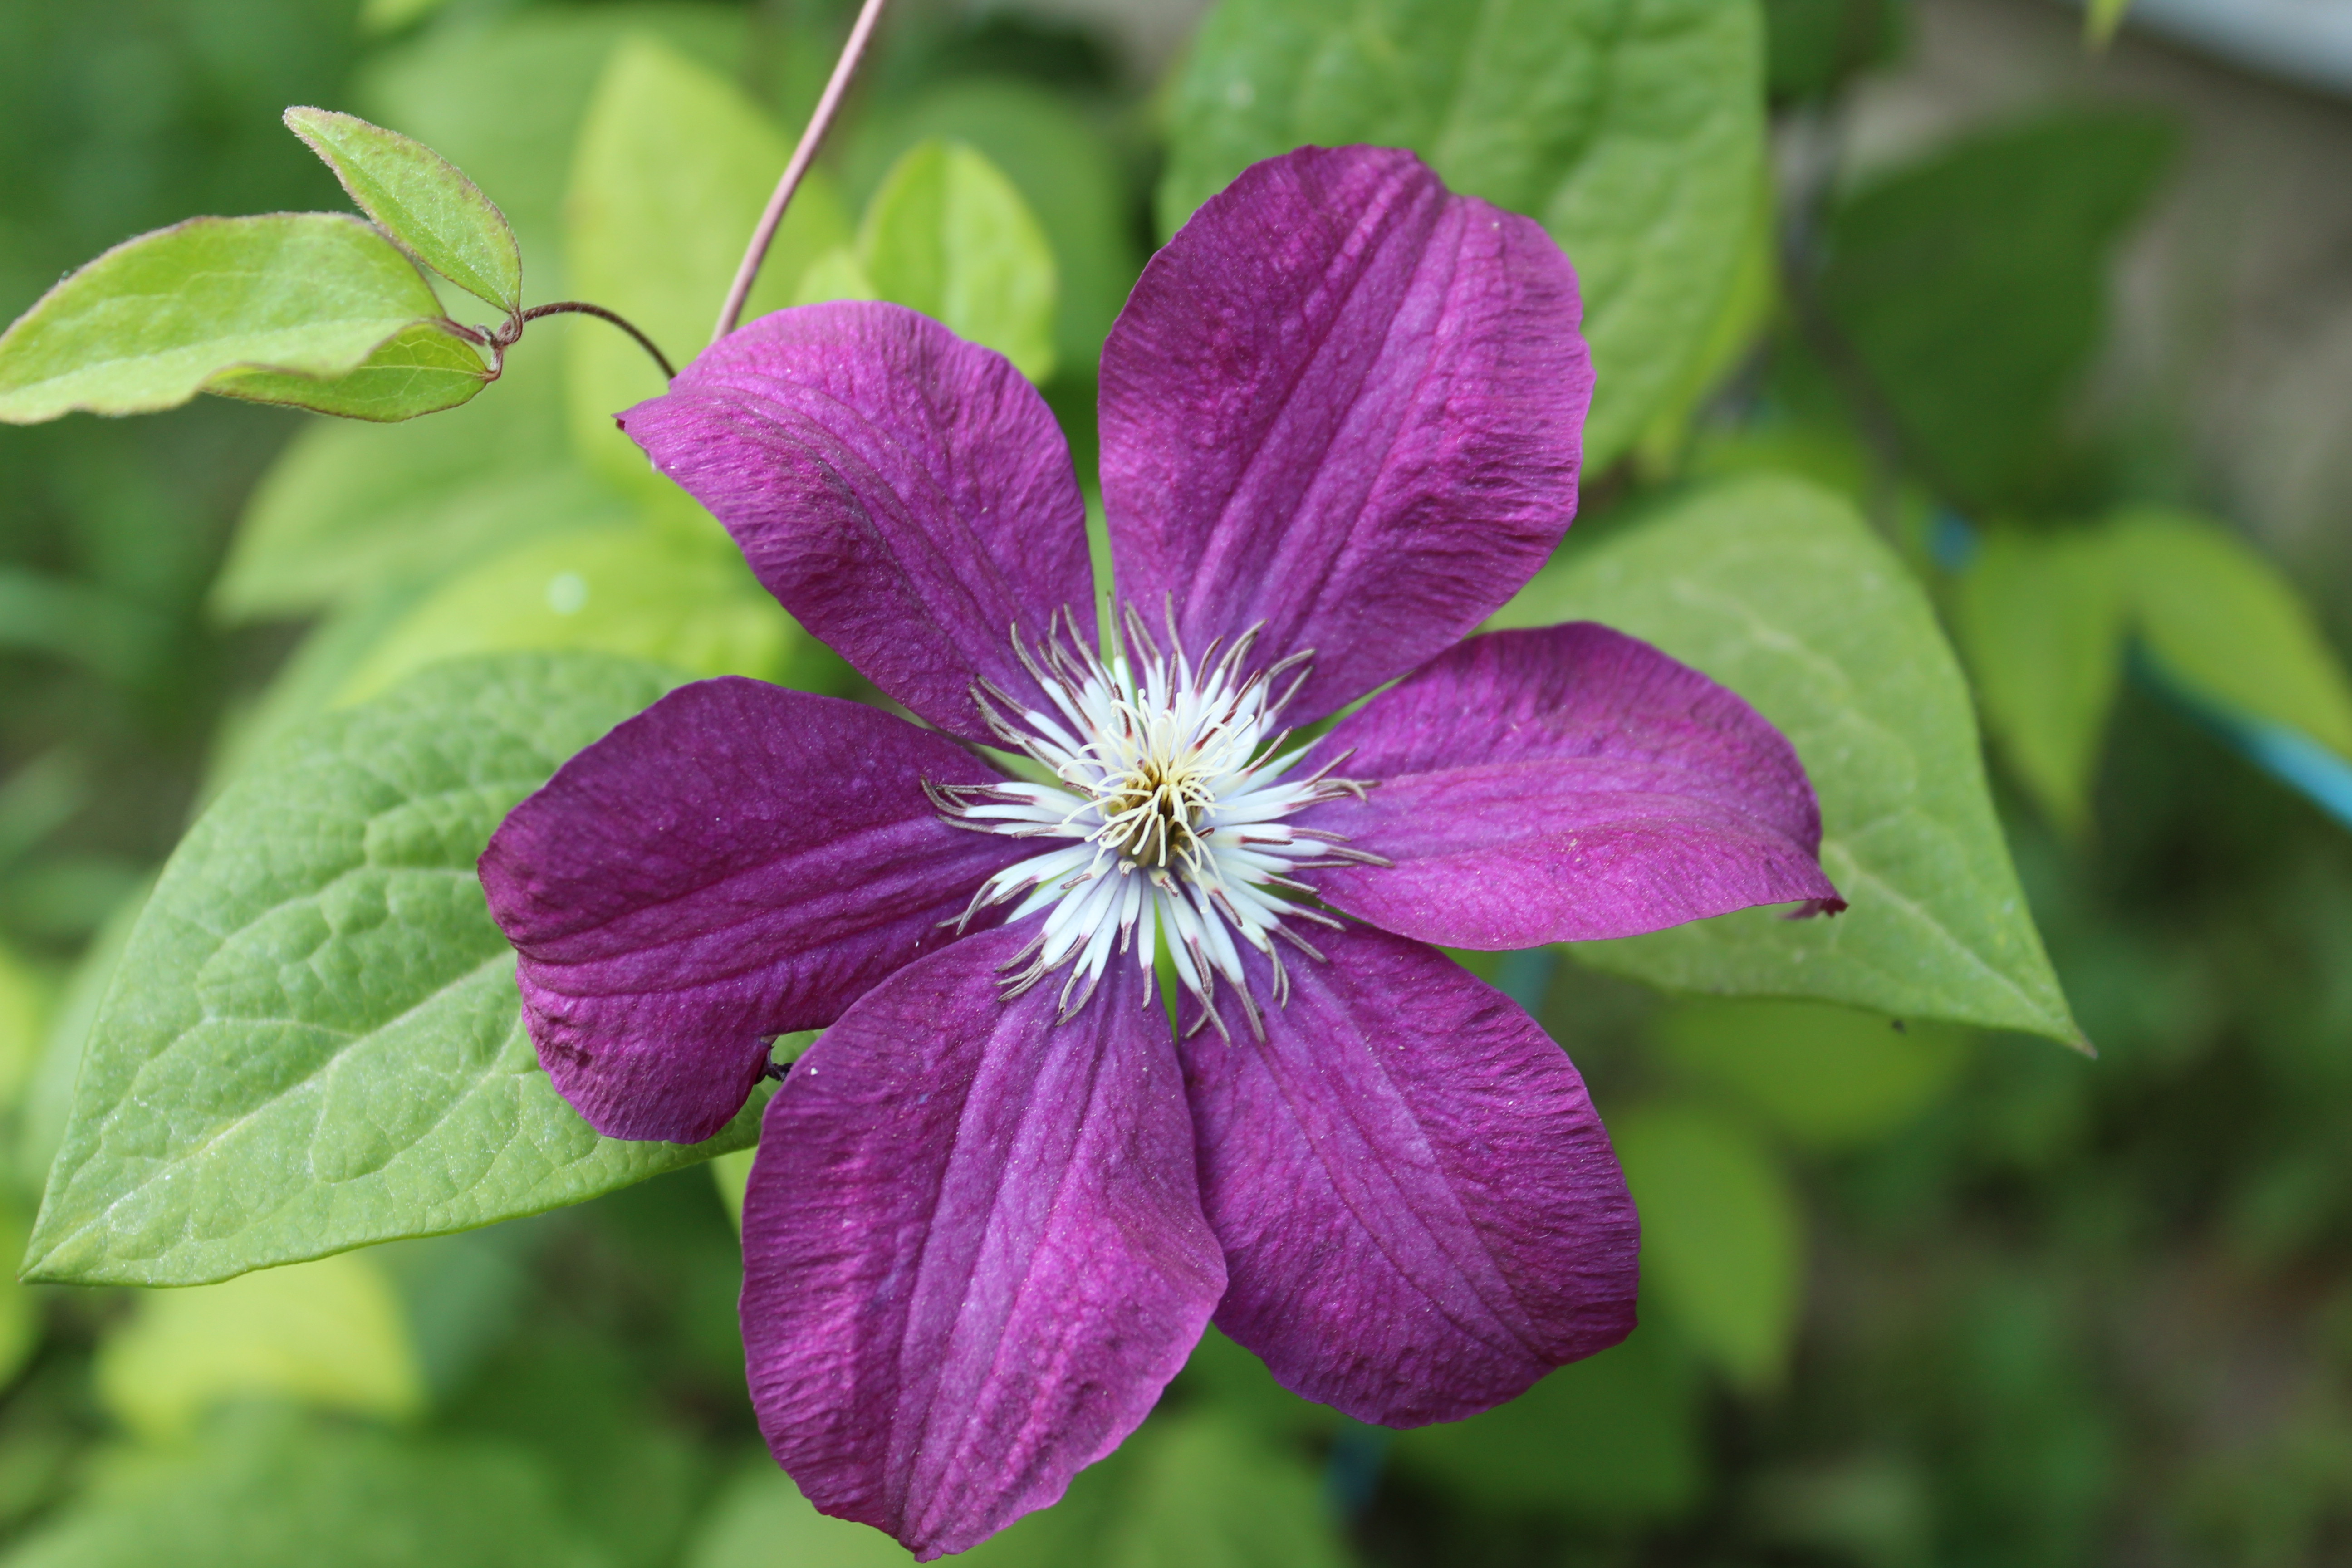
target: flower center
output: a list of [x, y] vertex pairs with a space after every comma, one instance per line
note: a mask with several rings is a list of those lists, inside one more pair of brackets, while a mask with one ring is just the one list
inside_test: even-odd
[[1319, 801], [1364, 792], [1362, 782], [1328, 776], [1342, 756], [1307, 778], [1287, 776], [1305, 751], [1281, 752], [1274, 721], [1303, 668], [1303, 653], [1245, 678], [1240, 673], [1256, 633], [1246, 634], [1221, 655], [1213, 645], [1196, 666], [1173, 641], [1165, 655], [1130, 611], [1123, 651], [1106, 662], [1082, 645], [1066, 614], [1044, 648], [1014, 647], [1055, 706], [1052, 713], [1024, 706], [992, 686], [974, 692], [983, 715], [1003, 743], [1039, 763], [1055, 782], [929, 787], [947, 820], [974, 830], [1066, 842], [1008, 867], [982, 886], [967, 913], [1018, 899], [1007, 921], [1045, 914], [1035, 938], [1007, 965], [1006, 995], [1018, 995], [1066, 965], [1061, 1017], [1084, 1005], [1113, 958], [1125, 955], [1150, 971], [1162, 933], [1179, 982], [1201, 1005], [1202, 1021], [1218, 1024], [1213, 991], [1219, 977], [1234, 985], [1255, 1031], [1264, 1026], [1239, 952], [1245, 943], [1269, 959], [1275, 1005], [1287, 998], [1287, 973], [1276, 942], [1320, 960], [1293, 923], [1339, 923], [1286, 895], [1310, 893], [1290, 872], [1349, 862], [1384, 864], [1331, 835], [1295, 826], [1284, 819]]

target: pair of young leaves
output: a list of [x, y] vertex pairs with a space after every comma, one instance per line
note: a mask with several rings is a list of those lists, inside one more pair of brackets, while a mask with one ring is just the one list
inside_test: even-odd
[[286, 111], [286, 123], [328, 163], [373, 224], [345, 215], [312, 212], [191, 219], [126, 241], [68, 277], [0, 337], [0, 421], [29, 425], [78, 410], [120, 415], [174, 407], [202, 392], [376, 421], [400, 420], [459, 405], [498, 374], [445, 313], [420, 265], [504, 312], [509, 335], [522, 321], [520, 250], [503, 214], [463, 173], [420, 142], [348, 115], [301, 106]]

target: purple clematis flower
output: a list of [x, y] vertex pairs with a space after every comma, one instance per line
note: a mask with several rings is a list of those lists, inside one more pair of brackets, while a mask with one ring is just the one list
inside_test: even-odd
[[[1101, 468], [1123, 635], [1097, 654], [1083, 504], [1066, 447], [1043, 401], [1003, 359], [896, 306], [850, 303], [778, 312], [725, 339], [622, 423], [656, 462], [722, 520], [784, 606], [930, 728], [856, 704], [733, 679], [685, 686], [578, 756], [503, 824], [480, 862], [493, 911], [517, 949], [529, 1026], [556, 1087], [607, 1135], [698, 1141], [740, 1109], [781, 1032], [826, 1027], [770, 1103], [744, 1210], [743, 1324], [752, 1395], [772, 1449], [821, 1510], [886, 1529], [925, 1559], [966, 1548], [1061, 1492], [1142, 1419], [1213, 1318], [1293, 1390], [1368, 1421], [1409, 1426], [1486, 1410], [1633, 1327], [1637, 1223], [1604, 1131], [1569, 1059], [1523, 1011], [1429, 945], [1495, 949], [1632, 934], [1763, 902], [1832, 908], [1812, 792], [1788, 742], [1739, 699], [1643, 644], [1590, 623], [1464, 638], [1540, 565], [1571, 520], [1590, 374], [1572, 269], [1536, 224], [1447, 190], [1409, 153], [1308, 149], [1255, 166], [1205, 206], [1147, 268], [1103, 353]], [[1312, 745], [1285, 750], [1279, 735], [1394, 681]], [[1181, 1032], [1155, 996], [1155, 949], [1181, 984]]]

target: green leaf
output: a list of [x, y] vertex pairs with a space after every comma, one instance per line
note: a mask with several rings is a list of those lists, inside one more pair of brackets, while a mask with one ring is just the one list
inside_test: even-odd
[[987, 158], [1015, 185], [1050, 245], [1055, 264], [1055, 345], [1063, 370], [1091, 373], [1107, 335], [1139, 272], [1143, 258], [1133, 228], [1119, 137], [1065, 95], [1015, 80], [965, 78], [946, 82], [913, 97], [876, 101], [862, 112], [842, 162], [852, 191], [872, 191], [905, 151], [934, 136], [967, 143]]
[[0, 1125], [13, 1119], [22, 1093], [37, 1063], [52, 1003], [51, 986], [4, 942], [0, 942]]
[[394, 423], [454, 408], [470, 400], [488, 384], [489, 376], [479, 354], [467, 342], [427, 322], [408, 326], [374, 350], [358, 368], [330, 379], [268, 371], [238, 370], [223, 373], [206, 383], [204, 391], [238, 400], [280, 405], [373, 423]]
[[1881, 1015], [1830, 1005], [1799, 1001], [1687, 1001], [1660, 1012], [1652, 1029], [1656, 1048], [1685, 1079], [1717, 1091], [1799, 1142], [1828, 1150], [1866, 1144], [1899, 1130], [1949, 1089], [1967, 1058], [1966, 1035], [1947, 1026], [1894, 1021]]
[[429, 664], [454, 657], [528, 649], [588, 649], [649, 659], [694, 675], [744, 674], [771, 679], [781, 671], [797, 629], [730, 546], [703, 550], [643, 525], [622, 525], [534, 540], [481, 563], [436, 590], [387, 632], [349, 677], [338, 696], [342, 702], [366, 699]]
[[1305, 144], [1372, 143], [1416, 149], [1454, 188], [1538, 218], [1563, 247], [1578, 268], [1598, 386], [1583, 440], [1587, 468], [1596, 473], [1629, 447], [1699, 359], [1734, 282], [1764, 149], [1762, 22], [1754, 0], [1223, 0], [1203, 24], [1175, 99], [1169, 167], [1159, 194], [1159, 216], [1165, 234], [1251, 163]]
[[432, 28], [398, 46], [370, 51], [355, 74], [352, 101], [372, 120], [421, 140], [466, 170], [481, 186], [502, 193], [502, 207], [531, 264], [537, 288], [554, 299], [583, 292], [563, 274], [562, 244], [565, 187], [588, 103], [614, 48], [633, 35], [650, 35], [723, 72], [734, 69], [744, 55], [748, 16], [740, 6], [660, 2], [527, 8], [500, 14], [477, 13]]
[[1573, 543], [1496, 618], [1504, 626], [1594, 618], [1649, 641], [1739, 693], [1791, 740], [1815, 786], [1823, 816], [1822, 865], [1852, 907], [1840, 916], [1794, 921], [1759, 909], [1619, 942], [1576, 944], [1570, 952], [1593, 965], [1679, 991], [1821, 998], [1896, 1016], [1982, 1025], [2081, 1041], [2021, 893], [1989, 798], [1968, 689], [1916, 582], [1843, 500], [1794, 479], [1754, 475], [1704, 489], [1641, 526], [1585, 552]]
[[[0, 1270], [0, 1392], [10, 1387], [39, 1345], [42, 1331], [40, 1305], [30, 1289], [18, 1281], [13, 1271]], [[14, 1196], [0, 1192], [0, 1258], [21, 1255], [28, 1227]]]
[[1057, 281], [1053, 252], [1019, 193], [1003, 174], [970, 146], [933, 139], [902, 155], [866, 208], [858, 237], [858, 260], [879, 296], [928, 314], [961, 337], [1002, 353], [1034, 383], [1048, 379], [1055, 363], [1053, 324]]
[[1554, 1372], [1517, 1400], [1466, 1420], [1399, 1432], [1393, 1443], [1398, 1468], [1489, 1509], [1622, 1521], [1669, 1519], [1687, 1511], [1704, 1492], [1706, 1464], [1700, 1427], [1701, 1377], [1690, 1352], [1648, 1320], [1620, 1345]]
[[295, 106], [283, 114], [288, 126], [331, 166], [356, 204], [418, 261], [468, 292], [512, 315], [521, 307], [521, 259], [515, 236], [500, 210], [459, 169], [422, 142], [348, 114]]
[[59, 282], [0, 337], [0, 422], [35, 424], [77, 409], [109, 414], [148, 412], [184, 404], [221, 372], [250, 366], [321, 378], [350, 373], [408, 324], [441, 315], [439, 304], [416, 268], [371, 225], [341, 214], [278, 214], [253, 217], [198, 217], [125, 241]]
[[253, 1411], [208, 1432], [204, 1444], [107, 1456], [86, 1495], [19, 1542], [7, 1559], [10, 1568], [312, 1568], [330, 1563], [340, 1568], [610, 1568], [608, 1557], [578, 1541], [553, 1504], [551, 1481], [538, 1460], [511, 1445], [483, 1442], [418, 1442], [345, 1425], [302, 1422], [275, 1411]]
[[453, 417], [380, 428], [321, 422], [301, 431], [263, 478], [246, 508], [211, 601], [213, 611], [231, 622], [296, 616], [440, 578], [530, 538], [626, 521], [630, 509], [580, 469], [565, 441], [558, 392], [560, 366], [551, 356], [525, 353], [511, 359], [498, 395]]
[[1751, 1392], [1776, 1386], [1784, 1373], [1802, 1300], [1803, 1247], [1800, 1203], [1778, 1161], [1739, 1123], [1688, 1105], [1653, 1104], [1611, 1117], [1610, 1133], [1641, 1216], [1643, 1299], [1657, 1303], [1729, 1379]]
[[686, 1568], [908, 1568], [916, 1559], [890, 1537], [869, 1526], [819, 1513], [770, 1456], [763, 1452], [746, 1458], [714, 1502], [684, 1558]]
[[2063, 830], [2079, 836], [2089, 826], [2090, 795], [2108, 716], [2121, 679], [2126, 588], [2108, 539], [2084, 531], [2042, 535], [2000, 528], [1990, 531], [1954, 591], [1952, 627], [1971, 671], [1985, 723], [2016, 775], [2045, 813]]
[[2325, 639], [2310, 607], [2276, 567], [2238, 537], [2205, 520], [2175, 512], [2144, 509], [2122, 514], [2113, 521], [2114, 544], [2129, 593], [2133, 623], [2149, 655], [2165, 672], [2198, 697], [2293, 728], [2342, 756], [2352, 757], [2352, 689], [2342, 662]]
[[149, 1442], [187, 1437], [214, 1408], [242, 1399], [278, 1399], [316, 1408], [396, 1421], [419, 1414], [425, 1400], [421, 1373], [397, 1295], [381, 1266], [370, 1253], [350, 1253], [284, 1268], [261, 1270], [221, 1284], [143, 1294], [131, 1318], [117, 1323], [100, 1343], [92, 1371], [99, 1402], [130, 1431]]
[[958, 1559], [977, 1568], [1342, 1568], [1353, 1559], [1330, 1523], [1315, 1476], [1295, 1455], [1211, 1408], [1155, 1415], [1106, 1460], [1079, 1474], [1060, 1504], [1025, 1519]]
[[849, 300], [870, 300], [883, 298], [880, 289], [866, 273], [855, 246], [840, 246], [817, 258], [803, 273], [793, 300], [793, 306]]
[[2095, 49], [2104, 49], [2119, 28], [2131, 4], [2131, 0], [2087, 0], [2084, 19], [2084, 36], [2086, 43]]
[[[682, 365], [705, 345], [740, 257], [791, 149], [782, 132], [733, 83], [649, 37], [632, 37], [616, 48], [586, 114], [567, 196], [567, 267], [573, 293], [620, 312]], [[612, 422], [614, 414], [666, 389], [662, 376], [642, 349], [607, 324], [583, 320], [569, 326], [570, 382], [567, 399], [574, 441], [598, 470], [636, 493], [671, 489]], [[746, 321], [791, 301], [800, 275], [817, 256], [851, 239], [847, 217], [829, 179], [814, 171], [801, 187], [774, 240], [745, 315]]]
[[1978, 135], [1876, 183], [1839, 206], [1827, 225], [1828, 265], [1818, 284], [1822, 305], [1929, 478], [1958, 501], [1984, 510], [2031, 493], [2054, 458], [2051, 446], [2063, 405], [2104, 334], [2108, 254], [2168, 168], [2177, 139], [2168, 122], [2141, 112], [2079, 111]]
[[86, 1047], [70, 1117], [30, 1247], [27, 1277], [70, 1282], [197, 1284], [395, 1237], [458, 1230], [566, 1205], [742, 1145], [753, 1138], [758, 1102], [709, 1143], [690, 1147], [602, 1140], [552, 1091], [521, 1025], [510, 950], [488, 915], [473, 866], [503, 815], [566, 759], [676, 683], [671, 673], [636, 661], [577, 654], [515, 656], [442, 664], [374, 703], [328, 714], [295, 730], [222, 793], [176, 850], [140, 917]]

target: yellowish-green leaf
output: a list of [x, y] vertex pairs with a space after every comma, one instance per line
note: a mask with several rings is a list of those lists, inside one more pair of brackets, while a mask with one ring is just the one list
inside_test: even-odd
[[503, 214], [459, 169], [422, 142], [346, 114], [305, 106], [286, 110], [285, 123], [330, 165], [357, 205], [418, 261], [468, 292], [510, 314], [521, 309], [521, 260], [515, 237]]
[[39, 1057], [52, 999], [50, 984], [5, 944], [0, 942], [0, 1118], [13, 1112]]
[[395, 423], [449, 409], [467, 402], [488, 384], [488, 371], [479, 354], [467, 343], [431, 323], [413, 323], [373, 351], [358, 368], [333, 378], [318, 378], [275, 371], [234, 370], [214, 377], [203, 390], [239, 400], [281, 405], [373, 423]]
[[[42, 1328], [40, 1307], [32, 1290], [18, 1281], [14, 1268], [0, 1267], [0, 1394], [5, 1392], [38, 1347]], [[21, 1256], [27, 1240], [28, 1226], [14, 1197], [0, 1192], [0, 1265]]]
[[2078, 531], [2045, 535], [1997, 528], [1990, 531], [1955, 589], [1953, 630], [1973, 674], [1981, 715], [2011, 769], [2049, 817], [2068, 833], [2081, 834], [2089, 825], [2090, 795], [2107, 719], [2121, 676], [2126, 607], [2125, 586], [2116, 553], [2104, 535]]
[[1057, 283], [1054, 254], [1038, 224], [1013, 184], [980, 153], [961, 142], [932, 139], [911, 149], [899, 159], [867, 207], [858, 236], [858, 260], [878, 296], [938, 319], [958, 335], [1004, 353], [1033, 383], [1050, 377], [1055, 362], [1054, 319]]
[[2095, 49], [2105, 49], [2119, 28], [2131, 4], [2131, 0], [2086, 0], [2084, 27], [2086, 43]]
[[154, 1442], [185, 1437], [212, 1409], [243, 1399], [273, 1399], [354, 1415], [397, 1420], [415, 1415], [425, 1405], [424, 1380], [394, 1286], [373, 1257], [362, 1251], [257, 1272], [220, 1284], [146, 1293], [133, 1314], [101, 1342], [93, 1376], [100, 1403], [133, 1434]]
[[1653, 1036], [1660, 1055], [1696, 1085], [1725, 1097], [1800, 1142], [1827, 1150], [1867, 1143], [1899, 1130], [1948, 1089], [1966, 1059], [1967, 1035], [1946, 1025], [1896, 1022], [1880, 1015], [1832, 1005], [1801, 1002], [1691, 1000], [1659, 1014]]
[[1915, 577], [1843, 499], [1792, 478], [1759, 474], [1718, 482], [1589, 551], [1574, 542], [1496, 618], [1499, 626], [1595, 619], [1647, 640], [1742, 695], [1792, 742], [1822, 804], [1823, 868], [1852, 907], [1840, 916], [1790, 921], [1779, 910], [1753, 910], [1641, 937], [1573, 946], [1580, 960], [1677, 991], [1830, 1000], [1888, 1014], [2030, 1031], [2075, 1044], [2081, 1040], [2030, 914], [1989, 796], [1969, 689]]
[[1801, 1206], [1778, 1160], [1738, 1121], [1692, 1107], [1662, 1103], [1611, 1117], [1610, 1132], [1642, 1219], [1641, 1261], [1644, 1303], [1656, 1302], [1732, 1382], [1755, 1392], [1771, 1388], [1784, 1374], [1801, 1305], [1804, 1251]]
[[425, 666], [453, 657], [531, 649], [598, 651], [646, 658], [695, 675], [744, 674], [773, 679], [798, 635], [795, 626], [730, 549], [699, 549], [659, 530], [630, 524], [533, 540], [471, 568], [435, 591], [387, 632], [348, 678], [339, 697], [344, 702], [370, 698]]
[[325, 379], [360, 367], [378, 347], [415, 321], [440, 316], [439, 303], [413, 263], [375, 228], [354, 216], [329, 214], [277, 214], [250, 217], [198, 217], [125, 241], [67, 278], [0, 336], [0, 423], [36, 423], [78, 410], [117, 415], [152, 411], [184, 404], [223, 371], [252, 367]]
[[2192, 694], [2288, 727], [2343, 756], [2352, 757], [2352, 688], [2341, 661], [2322, 636], [2310, 608], [2277, 568], [2231, 532], [2200, 518], [2158, 510], [2136, 510], [2116, 517], [2112, 531], [2131, 599], [2133, 624], [2153, 659]]
[[211, 597], [214, 612], [236, 621], [298, 616], [442, 578], [532, 536], [623, 521], [631, 514], [625, 501], [581, 469], [564, 437], [560, 404], [561, 356], [526, 351], [512, 357], [494, 395], [453, 416], [383, 428], [321, 420], [299, 434], [256, 487]]
[[841, 246], [820, 256], [803, 273], [792, 303], [798, 305], [851, 300], [872, 300], [882, 297], [879, 289], [866, 272], [854, 246]]
[[[629, 318], [681, 366], [705, 345], [743, 249], [790, 153], [785, 135], [731, 81], [649, 37], [632, 37], [615, 49], [592, 100], [577, 148], [567, 203], [566, 270], [572, 291]], [[640, 494], [670, 489], [613, 423], [613, 415], [665, 389], [660, 373], [642, 349], [607, 324], [581, 318], [568, 324], [571, 380], [567, 399], [574, 440], [598, 470]], [[814, 171], [801, 187], [768, 255], [745, 320], [790, 302], [802, 272], [817, 256], [852, 238], [847, 216], [829, 178]]]

